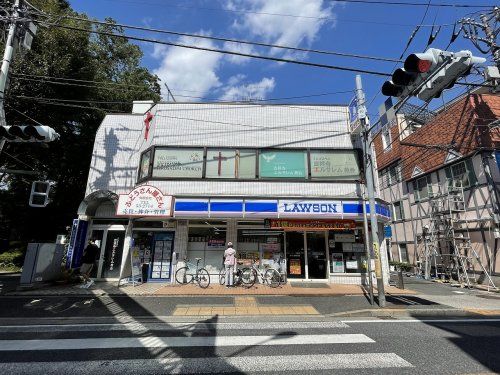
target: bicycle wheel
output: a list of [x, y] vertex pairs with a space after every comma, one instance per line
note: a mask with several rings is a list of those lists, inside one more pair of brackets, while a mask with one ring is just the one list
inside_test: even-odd
[[182, 267], [177, 270], [175, 274], [175, 278], [176, 282], [182, 285], [185, 285], [192, 282], [194, 275], [192, 271], [190, 271], [188, 267]]
[[255, 283], [257, 279], [257, 275], [256, 271], [251, 268], [246, 267], [246, 268], [241, 269], [241, 280], [244, 288], [248, 288], [252, 287]]
[[270, 287], [275, 288], [281, 285], [281, 276], [278, 271], [272, 268], [271, 268], [265, 271], [264, 278]]
[[225, 269], [221, 269], [220, 273], [219, 274], [219, 283], [220, 285], [224, 285], [225, 283]]
[[200, 287], [204, 289], [208, 287], [210, 284], [210, 276], [207, 270], [203, 268], [202, 268], [198, 270], [197, 278], [197, 282]]

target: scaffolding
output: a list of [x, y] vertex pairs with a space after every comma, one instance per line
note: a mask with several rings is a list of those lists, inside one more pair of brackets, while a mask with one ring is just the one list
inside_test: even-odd
[[474, 220], [465, 218], [466, 206], [464, 195], [464, 189], [460, 181], [449, 180], [444, 189], [440, 187], [438, 192], [430, 197], [429, 204], [429, 224], [425, 226], [422, 235], [424, 246], [419, 258], [419, 266], [421, 274], [427, 279], [431, 279], [431, 273], [436, 278], [450, 281], [455, 280], [463, 287], [471, 288], [478, 283], [477, 270], [481, 270], [484, 277], [488, 281], [487, 289], [497, 289], [490, 275], [484, 266], [477, 252], [472, 245], [469, 230], [470, 225]]

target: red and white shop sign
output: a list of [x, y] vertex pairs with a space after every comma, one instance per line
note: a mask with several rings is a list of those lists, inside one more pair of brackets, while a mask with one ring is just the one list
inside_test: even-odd
[[143, 217], [150, 216], [157, 217], [171, 216], [172, 206], [172, 196], [163, 195], [163, 193], [156, 187], [148, 185], [143, 185], [134, 189], [128, 194], [123, 194], [119, 195], [116, 213], [117, 216], [138, 216]]

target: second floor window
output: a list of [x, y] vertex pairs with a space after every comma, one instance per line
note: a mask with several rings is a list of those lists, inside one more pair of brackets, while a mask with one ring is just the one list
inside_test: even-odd
[[448, 187], [462, 187], [467, 188], [476, 183], [476, 179], [475, 174], [473, 168], [472, 159], [468, 159], [457, 163], [445, 169], [446, 176], [448, 184]]
[[403, 202], [401, 201], [400, 202], [396, 202], [393, 204], [394, 216], [394, 220], [396, 221], [405, 219], [404, 218], [404, 213]]
[[381, 135], [382, 135], [382, 139], [383, 149], [386, 150], [390, 149], [391, 145], [391, 136], [390, 129], [387, 125], [387, 127], [383, 128]]
[[236, 150], [228, 149], [214, 150], [210, 149], [207, 151], [206, 170], [206, 178], [231, 178], [250, 179], [256, 177], [256, 152], [251, 150]]
[[428, 198], [433, 195], [432, 194], [432, 188], [430, 184], [430, 177], [425, 176], [416, 180], [413, 184], [414, 186], [414, 192], [415, 202], [417, 202]]

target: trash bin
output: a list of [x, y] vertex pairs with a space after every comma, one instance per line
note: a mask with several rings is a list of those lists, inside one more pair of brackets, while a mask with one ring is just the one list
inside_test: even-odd
[[402, 289], [404, 289], [404, 286], [403, 273], [402, 269], [398, 269], [397, 274], [396, 284], [397, 288]]
[[142, 282], [145, 283], [148, 281], [149, 268], [149, 264], [147, 263], [143, 263], [142, 266]]

